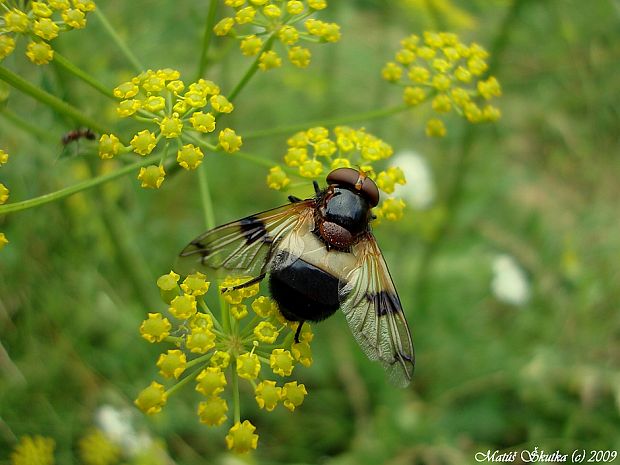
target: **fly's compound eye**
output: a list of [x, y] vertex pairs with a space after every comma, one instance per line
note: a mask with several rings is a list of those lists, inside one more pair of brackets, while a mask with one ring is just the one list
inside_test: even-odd
[[327, 179], [326, 178], [328, 184], [335, 184], [348, 187], [352, 190], [357, 191], [368, 201], [371, 207], [375, 207], [379, 201], [379, 191], [374, 181], [366, 176], [364, 172], [349, 168], [337, 168], [328, 174]]

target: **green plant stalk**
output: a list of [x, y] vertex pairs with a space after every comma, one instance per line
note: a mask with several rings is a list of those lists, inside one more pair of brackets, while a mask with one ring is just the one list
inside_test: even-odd
[[0, 206], [0, 215], [16, 212], [41, 206], [48, 203], [67, 197], [76, 193], [90, 189], [109, 181], [118, 178], [157, 161], [160, 155], [153, 155], [135, 163], [131, 164], [112, 172], [101, 175], [51, 193], [42, 195], [34, 198], [18, 202], [11, 203]]
[[237, 371], [237, 361], [235, 357], [231, 362], [231, 378], [232, 382], [233, 402], [233, 421], [236, 425], [236, 423], [240, 422], [240, 406], [239, 383], [239, 377]]
[[109, 22], [99, 6], [94, 11], [95, 15], [101, 22], [105, 30], [126, 58], [138, 73], [142, 72], [145, 68], [136, 57], [117, 33]]
[[257, 55], [256, 59], [253, 62], [242, 77], [233, 90], [228, 96], [228, 100], [232, 102], [246, 85], [256, 72], [258, 68], [260, 57], [264, 52], [270, 50], [275, 39], [275, 35], [273, 33], [267, 40]]
[[102, 125], [76, 108], [72, 106], [55, 96], [33, 85], [16, 74], [4, 67], [0, 65], [0, 78], [8, 84], [24, 93], [29, 95], [40, 102], [50, 107], [60, 114], [64, 115], [89, 128], [101, 133], [110, 132]]
[[204, 76], [207, 67], [208, 59], [208, 53], [213, 36], [213, 29], [215, 22], [218, 0], [210, 0], [209, 6], [203, 39], [199, 65], [197, 74], [196, 81]]
[[[446, 195], [446, 217], [439, 227], [436, 235], [432, 241], [428, 242], [421, 255], [416, 276], [417, 281], [415, 285], [417, 298], [417, 304], [420, 309], [427, 307], [428, 293], [424, 291], [429, 288], [427, 283], [434, 258], [451, 230], [462, 201], [465, 181], [471, 167], [469, 158], [473, 144], [478, 133], [476, 127], [464, 122], [463, 135], [459, 140], [460, 143], [453, 178]], [[495, 74], [499, 68], [500, 59], [507, 45], [512, 30], [522, 8], [530, 0], [515, 0], [506, 14], [491, 45], [488, 75]]]
[[55, 62], [66, 71], [80, 79], [108, 98], [114, 99], [112, 92], [103, 84], [94, 77], [85, 72], [56, 51], [54, 52], [54, 62]]
[[204, 366], [199, 366], [198, 368], [188, 375], [186, 376], [173, 386], [165, 392], [168, 397], [172, 395], [191, 381], [195, 379], [202, 370]]
[[329, 127], [338, 125], [383, 118], [409, 110], [414, 107], [408, 106], [404, 104], [370, 111], [362, 113], [358, 113], [340, 116], [338, 117], [318, 120], [302, 123], [298, 123], [291, 125], [256, 131], [243, 134], [243, 139], [247, 140], [259, 138], [269, 137], [292, 133], [312, 127], [317, 126], [325, 126]]
[[22, 118], [7, 108], [5, 107], [0, 112], [5, 118], [8, 121], [20, 129], [50, 144], [57, 144], [61, 141], [58, 137], [51, 132], [43, 129]]
[[205, 222], [207, 229], [211, 229], [215, 227], [215, 219], [213, 211], [213, 205], [208, 182], [207, 167], [206, 163], [202, 163], [198, 168], [198, 172], [200, 195], [203, 211]]

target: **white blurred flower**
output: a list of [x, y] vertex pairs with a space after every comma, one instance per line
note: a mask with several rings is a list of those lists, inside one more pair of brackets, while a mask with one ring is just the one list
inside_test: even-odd
[[493, 269], [493, 278], [491, 284], [491, 289], [496, 298], [505, 303], [518, 306], [525, 304], [528, 300], [530, 295], [530, 287], [525, 273], [512, 256], [502, 254], [495, 257], [492, 267]]
[[145, 432], [137, 432], [133, 426], [131, 420], [132, 414], [129, 409], [120, 410], [110, 405], [102, 405], [95, 413], [95, 423], [111, 441], [117, 445], [130, 456], [135, 456], [150, 448], [153, 442], [150, 436]]
[[415, 151], [409, 150], [405, 150], [397, 153], [393, 160], [392, 164], [401, 168], [405, 176], [406, 185], [396, 185], [396, 194], [401, 196], [416, 209], [426, 209], [431, 205], [435, 197], [435, 190], [432, 172], [425, 158]]

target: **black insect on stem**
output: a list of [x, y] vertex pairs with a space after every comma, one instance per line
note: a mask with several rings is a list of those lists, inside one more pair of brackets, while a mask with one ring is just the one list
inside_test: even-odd
[[62, 136], [61, 141], [62, 145], [66, 147], [69, 144], [80, 139], [95, 140], [96, 138], [96, 133], [91, 130], [92, 129], [86, 128], [79, 128], [81, 129], [76, 129], [68, 132]]

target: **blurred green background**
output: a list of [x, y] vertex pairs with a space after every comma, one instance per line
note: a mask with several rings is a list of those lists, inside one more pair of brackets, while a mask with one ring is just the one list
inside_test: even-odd
[[[417, 109], [389, 119], [359, 123], [401, 151], [416, 151], [430, 166], [436, 195], [429, 208], [409, 208], [403, 221], [381, 225], [376, 232], [402, 299], [413, 334], [418, 359], [414, 381], [406, 391], [389, 386], [379, 365], [367, 361], [350, 335], [342, 314], [314, 327], [314, 365], [296, 372], [310, 393], [303, 406], [291, 414], [280, 408], [270, 414], [258, 409], [249, 390], [242, 391], [242, 414], [256, 425], [261, 438], [253, 463], [391, 464], [473, 464], [475, 452], [490, 450], [620, 450], [620, 224], [618, 205], [620, 194], [620, 4], [616, 1], [534, 0], [360, 0], [334, 2], [323, 16], [342, 25], [343, 39], [339, 44], [313, 47], [313, 62], [307, 71], [289, 66], [257, 76], [236, 100], [237, 110], [227, 120], [240, 134], [398, 104], [401, 91], [380, 79], [380, 68], [391, 58], [403, 36], [428, 30], [448, 30], [497, 52], [495, 73], [505, 94], [497, 101], [504, 115], [498, 123], [469, 129], [454, 115], [448, 121], [448, 136], [440, 141], [423, 135], [428, 109]], [[0, 217], [0, 228], [11, 241], [0, 253], [0, 463], [8, 463], [8, 452], [21, 434], [41, 434], [56, 439], [58, 463], [76, 463], [76, 443], [103, 404], [132, 409], [131, 400], [156, 374], [155, 360], [160, 349], [139, 338], [138, 328], [147, 311], [160, 309], [155, 278], [169, 271], [179, 250], [204, 228], [195, 173], [182, 172], [156, 192], [140, 189], [134, 174], [98, 189], [32, 210]], [[9, 164], [1, 168], [0, 180], [11, 189], [11, 202], [54, 191], [89, 176], [88, 143], [80, 142], [84, 156], [62, 148], [59, 137], [77, 125], [18, 92], [11, 91], [0, 115], [0, 147], [12, 155]], [[149, 68], [176, 67], [188, 78], [194, 75], [208, 2], [100, 1], [112, 24]], [[133, 426], [166, 446], [172, 464], [236, 463], [223, 452], [226, 429], [201, 426], [194, 412], [198, 394], [189, 388], [174, 396], [161, 414], [149, 419], [134, 409]], [[285, 202], [285, 195], [265, 188], [266, 170], [226, 155], [207, 155], [218, 224]], [[112, 88], [133, 74], [94, 16], [86, 29], [59, 37], [55, 48]], [[3, 65], [123, 132], [111, 102], [58, 68], [33, 66], [18, 49]], [[208, 76], [229, 91], [248, 65], [231, 41], [217, 40]], [[284, 154], [286, 136], [248, 140], [243, 147], [276, 161]], [[527, 285], [529, 299], [509, 300], [496, 287]], [[42, 133], [38, 138], [11, 123], [7, 110], [33, 123]]]

